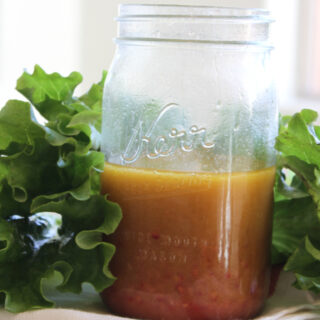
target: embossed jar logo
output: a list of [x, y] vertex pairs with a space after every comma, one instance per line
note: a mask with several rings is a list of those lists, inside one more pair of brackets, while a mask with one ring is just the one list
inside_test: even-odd
[[162, 157], [167, 157], [174, 154], [178, 150], [185, 152], [190, 152], [197, 148], [212, 149], [215, 144], [207, 140], [207, 129], [201, 128], [194, 124], [188, 126], [184, 124], [183, 108], [176, 103], [171, 103], [164, 106], [160, 111], [152, 117], [146, 117], [144, 112], [137, 118], [133, 126], [132, 132], [121, 156], [123, 163], [133, 163], [141, 157], [145, 156], [150, 159], [154, 159]]

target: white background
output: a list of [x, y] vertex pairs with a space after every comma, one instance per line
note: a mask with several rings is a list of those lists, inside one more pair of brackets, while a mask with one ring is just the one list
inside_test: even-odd
[[25, 69], [32, 72], [34, 64], [38, 64], [48, 72], [56, 71], [65, 75], [75, 70], [80, 71], [84, 76], [84, 82], [80, 90], [85, 90], [89, 84], [99, 79], [102, 69], [107, 69], [111, 62], [115, 47], [112, 39], [116, 36], [117, 25], [113, 18], [117, 16], [117, 7], [120, 2], [133, 3], [156, 3], [210, 5], [244, 7], [258, 7], [270, 9], [277, 22], [274, 25], [274, 43], [276, 47], [275, 56], [280, 108], [283, 113], [291, 113], [304, 107], [311, 107], [320, 110], [320, 85], [314, 80], [315, 74], [314, 65], [319, 58], [313, 56], [315, 43], [320, 42], [320, 32], [315, 31], [315, 23], [320, 17], [320, 13], [315, 8], [318, 0], [179, 0], [172, 1], [164, 0], [157, 1], [151, 0], [40, 0], [0, 0], [0, 107], [4, 105], [7, 99], [20, 97], [14, 90], [16, 80]]

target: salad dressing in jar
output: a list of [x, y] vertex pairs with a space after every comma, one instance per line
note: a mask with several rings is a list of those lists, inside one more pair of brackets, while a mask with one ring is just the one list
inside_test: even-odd
[[120, 5], [118, 40], [117, 49], [106, 83], [103, 102], [102, 148], [106, 156], [105, 170], [102, 176], [102, 192], [122, 207], [123, 219], [117, 231], [107, 239], [118, 248], [110, 266], [117, 279], [114, 285], [100, 294], [110, 310], [121, 315], [144, 319], [205, 320], [250, 319], [261, 310], [269, 289], [270, 253], [275, 156], [274, 143], [277, 132], [277, 109], [270, 60], [271, 48], [268, 43], [270, 18], [268, 12], [260, 9], [242, 9], [190, 6], [152, 5]]

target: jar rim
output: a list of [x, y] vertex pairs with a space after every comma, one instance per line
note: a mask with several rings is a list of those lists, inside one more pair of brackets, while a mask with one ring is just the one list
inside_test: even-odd
[[[204, 41], [198, 40], [187, 40], [177, 39], [155, 38], [141, 38], [121, 37], [117, 37], [112, 40], [117, 44], [122, 44], [136, 46], [149, 46], [149, 47], [163, 44], [170, 45], [170, 44], [175, 46], [180, 44], [185, 46], [194, 44], [201, 45], [205, 46], [205, 45], [218, 48], [219, 46], [225, 50], [226, 50], [227, 46], [231, 49], [235, 50], [237, 48], [244, 47], [246, 51], [257, 51], [255, 52], [263, 51], [265, 52], [274, 50], [274, 46], [271, 44], [265, 44], [260, 42], [246, 41], [248, 42], [240, 41], [225, 41], [203, 40]], [[242, 48], [238, 50], [243, 50]]]
[[272, 22], [273, 20], [270, 15], [270, 11], [262, 8], [247, 8], [225, 7], [212, 6], [194, 5], [163, 4], [162, 4], [119, 4], [119, 16], [116, 20], [121, 20], [127, 18], [143, 18], [150, 17], [154, 18], [158, 17], [173, 18], [180, 18], [178, 17], [187, 18], [200, 18], [223, 19], [246, 19], [267, 22]]
[[121, 4], [119, 7], [119, 16], [115, 19], [119, 22], [118, 35], [118, 40], [130, 40], [161, 41], [189, 41], [206, 42], [226, 44], [244, 44], [269, 45], [269, 30], [270, 24], [274, 21], [270, 16], [270, 11], [263, 9], [254, 9], [208, 6], [198, 6], [166, 4]]

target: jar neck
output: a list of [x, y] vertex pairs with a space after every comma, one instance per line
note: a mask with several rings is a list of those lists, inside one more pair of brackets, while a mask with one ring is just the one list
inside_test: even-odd
[[221, 43], [246, 44], [269, 45], [269, 34], [271, 19], [268, 11], [259, 9], [247, 9], [225, 8], [198, 6], [149, 5], [136, 5], [124, 4], [119, 7], [119, 15], [117, 19], [119, 23], [118, 35], [118, 39], [135, 40], [142, 40], [161, 41], [165, 40], [174, 41], [191, 41]]

